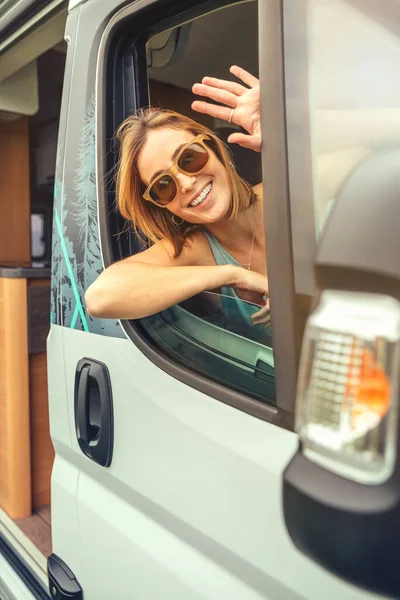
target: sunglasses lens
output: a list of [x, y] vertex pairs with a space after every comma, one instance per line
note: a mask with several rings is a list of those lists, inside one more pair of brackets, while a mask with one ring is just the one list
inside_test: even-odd
[[[179, 157], [177, 164], [178, 168], [183, 172], [189, 174], [195, 174], [201, 171], [206, 165], [209, 159], [209, 154], [206, 148], [198, 143], [192, 143], [184, 149]], [[149, 191], [149, 195], [153, 201], [161, 206], [165, 206], [172, 202], [176, 196], [177, 192], [177, 186], [172, 176], [165, 174], [154, 182]]]
[[164, 206], [171, 202], [176, 196], [177, 190], [175, 182], [172, 177], [166, 174], [159, 179], [155, 181], [150, 190], [149, 193], [152, 199], [160, 205]]
[[194, 143], [186, 148], [182, 153], [178, 161], [178, 165], [179, 169], [189, 174], [198, 172], [202, 170], [206, 165], [209, 159], [209, 155], [206, 149], [200, 144]]

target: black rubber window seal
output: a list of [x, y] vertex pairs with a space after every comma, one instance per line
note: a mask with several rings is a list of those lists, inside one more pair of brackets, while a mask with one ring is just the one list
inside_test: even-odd
[[24, 583], [32, 594], [37, 600], [48, 600], [51, 598], [48, 592], [34, 573], [27, 565], [1, 533], [0, 534], [0, 553], [6, 560]]

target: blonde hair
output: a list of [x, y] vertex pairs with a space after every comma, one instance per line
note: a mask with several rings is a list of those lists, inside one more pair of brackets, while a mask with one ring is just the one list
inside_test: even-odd
[[169, 240], [174, 246], [175, 257], [179, 256], [189, 233], [201, 227], [184, 221], [180, 226], [173, 222], [171, 212], [144, 200], [142, 196], [146, 187], [139, 176], [138, 163], [138, 157], [145, 143], [150, 130], [165, 127], [192, 132], [194, 136], [201, 134], [207, 135], [211, 141], [207, 142], [227, 171], [229, 184], [232, 191], [232, 199], [228, 218], [233, 218], [252, 203], [255, 197], [251, 185], [239, 176], [232, 165], [228, 149], [219, 137], [206, 127], [185, 116], [173, 111], [154, 108], [148, 108], [140, 110], [126, 119], [118, 129], [116, 136], [120, 143], [120, 157], [117, 176], [117, 206], [123, 217], [131, 222], [137, 235], [143, 240], [143, 236], [154, 243], [163, 239]]

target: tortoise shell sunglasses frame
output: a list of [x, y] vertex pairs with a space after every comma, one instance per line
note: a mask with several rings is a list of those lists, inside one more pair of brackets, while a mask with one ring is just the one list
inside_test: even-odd
[[[166, 208], [176, 197], [179, 184], [174, 174], [178, 171], [188, 175], [197, 175], [205, 168], [209, 161], [210, 155], [210, 148], [205, 144], [205, 140], [211, 141], [210, 136], [203, 134], [199, 134], [181, 148], [178, 154], [174, 160], [170, 168], [158, 175], [155, 180], [151, 182], [143, 194], [144, 200], [151, 202], [161, 208]], [[201, 168], [197, 169], [194, 171], [186, 170], [179, 165], [179, 162], [186, 151], [194, 144], [200, 145], [205, 151], [207, 157], [205, 162], [201, 164]], [[151, 193], [152, 188], [159, 180], [166, 176], [167, 174], [173, 181], [175, 185], [175, 192], [172, 198], [163, 203], [152, 198]]]

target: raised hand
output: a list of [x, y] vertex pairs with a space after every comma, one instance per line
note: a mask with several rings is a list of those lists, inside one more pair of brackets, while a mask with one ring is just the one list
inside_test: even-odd
[[239, 132], [231, 134], [228, 139], [228, 143], [236, 143], [244, 147], [260, 152], [261, 146], [260, 103], [260, 92], [258, 79], [240, 67], [232, 66], [229, 71], [249, 87], [238, 83], [211, 77], [204, 77], [201, 83], [194, 84], [192, 90], [194, 94], [209, 98], [226, 106], [217, 105], [204, 101], [194, 101], [191, 108], [198, 112], [212, 116], [219, 119], [234, 123], [246, 130], [247, 134]]

